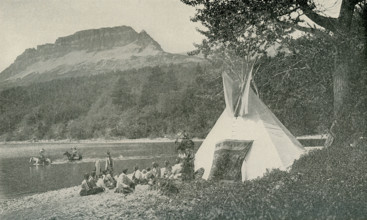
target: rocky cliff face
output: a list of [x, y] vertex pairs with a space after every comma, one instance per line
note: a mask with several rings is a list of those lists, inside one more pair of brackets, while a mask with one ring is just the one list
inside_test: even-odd
[[96, 74], [108, 71], [119, 70], [124, 70], [132, 68], [140, 68], [146, 66], [160, 65], [174, 63], [200, 62], [200, 59], [186, 56], [167, 53], [162, 50], [161, 46], [144, 31], [137, 33], [133, 28], [126, 26], [114, 27], [79, 31], [72, 35], [58, 38], [54, 44], [48, 44], [37, 46], [37, 48], [26, 49], [23, 54], [17, 57], [14, 63], [11, 65], [0, 74], [0, 81], [12, 81], [21, 79], [40, 78], [40, 75], [52, 75], [56, 76], [65, 75], [77, 75]]
[[[122, 47], [132, 43], [145, 47], [149, 45], [153, 46], [157, 50], [162, 51], [160, 45], [155, 41], [144, 31], [138, 33], [130, 27], [124, 26], [118, 27], [97, 29], [80, 31], [72, 35], [64, 37], [58, 38], [53, 46], [59, 50], [62, 53], [66, 51], [79, 50], [95, 51], [111, 49], [115, 47]], [[46, 48], [36, 48], [42, 51], [48, 52], [46, 51], [50, 48], [45, 44]]]

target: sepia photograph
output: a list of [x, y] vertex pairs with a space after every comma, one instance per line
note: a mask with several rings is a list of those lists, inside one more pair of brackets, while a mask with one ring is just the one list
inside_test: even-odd
[[0, 151], [0, 219], [48, 219], [193, 219], [326, 219], [330, 220], [367, 219], [367, 0], [46, 0], [0, 0]]

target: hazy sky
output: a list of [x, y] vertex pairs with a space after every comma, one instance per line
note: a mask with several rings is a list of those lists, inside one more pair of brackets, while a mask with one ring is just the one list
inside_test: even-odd
[[[9, 66], [15, 59], [19, 55], [27, 48], [31, 48], [46, 43], [54, 43], [58, 37], [70, 35], [80, 30], [104, 27], [108, 27], [124, 25], [131, 26], [139, 33], [143, 28], [160, 44], [165, 51], [178, 53], [192, 50], [194, 42], [199, 43], [203, 37], [196, 30], [199, 24], [191, 22], [190, 19], [195, 13], [194, 8], [185, 5], [178, 0], [0, 0], [0, 71]], [[325, 8], [330, 11], [338, 11], [341, 0], [317, 0], [322, 3], [329, 2]]]
[[178, 0], [0, 0], [0, 71], [9, 66], [15, 59], [19, 55], [27, 48], [35, 47], [38, 45], [48, 43], [54, 43], [58, 37], [65, 36], [75, 33], [76, 31], [95, 28], [125, 25], [130, 26], [138, 32], [144, 29], [160, 44], [165, 51], [172, 52], [185, 52], [194, 49], [193, 42], [199, 43], [203, 37], [196, 30], [197, 25], [189, 20], [194, 14], [194, 8], [185, 5]]

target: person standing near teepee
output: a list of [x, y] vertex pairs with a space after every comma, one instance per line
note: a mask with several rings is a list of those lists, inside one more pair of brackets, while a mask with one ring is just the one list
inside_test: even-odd
[[194, 142], [190, 139], [189, 134], [185, 131], [187, 130], [183, 130], [183, 132], [180, 132], [177, 136], [175, 143], [177, 145], [178, 157], [182, 159], [188, 157], [192, 152], [194, 148]]
[[178, 144], [177, 150], [178, 152], [178, 157], [181, 164], [182, 162], [182, 179], [184, 180], [188, 180], [193, 179], [194, 171], [194, 143], [190, 138], [188, 133], [184, 130], [183, 132], [179, 134], [177, 138], [175, 143]]

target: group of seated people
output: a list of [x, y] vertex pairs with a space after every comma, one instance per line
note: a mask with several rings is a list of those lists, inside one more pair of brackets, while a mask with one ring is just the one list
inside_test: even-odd
[[136, 166], [135, 165], [134, 172], [128, 176], [135, 182], [133, 183], [140, 184], [146, 184], [151, 185], [155, 184], [156, 179], [161, 178], [174, 179], [178, 179], [181, 177], [182, 165], [178, 159], [177, 158], [175, 166], [171, 166], [170, 162], [165, 160], [164, 164], [164, 168], [160, 168], [158, 163], [154, 162], [152, 164], [152, 168], [149, 167], [140, 171], [138, 167]]
[[134, 192], [136, 184], [147, 184], [151, 186], [155, 184], [157, 179], [161, 178], [174, 179], [180, 179], [182, 170], [182, 164], [178, 158], [175, 165], [172, 167], [169, 161], [165, 161], [162, 169], [160, 168], [158, 163], [154, 162], [152, 164], [152, 168], [149, 167], [145, 169], [140, 170], [138, 166], [134, 166], [134, 172], [130, 174], [127, 174], [128, 169], [124, 169], [120, 175], [113, 176], [113, 172], [112, 169], [107, 169], [103, 171], [100, 171], [99, 164], [98, 160], [96, 163], [96, 169], [92, 173], [88, 173], [84, 175], [84, 179], [81, 185], [80, 195], [83, 196], [96, 194], [105, 191], [105, 189], [110, 189], [110, 190], [115, 188], [114, 192], [119, 193], [128, 194]]
[[99, 193], [105, 191], [105, 188], [101, 186], [101, 182], [99, 177], [97, 176], [95, 171], [92, 171], [94, 172], [84, 174], [84, 180], [82, 181], [80, 195], [83, 196], [91, 195]]

